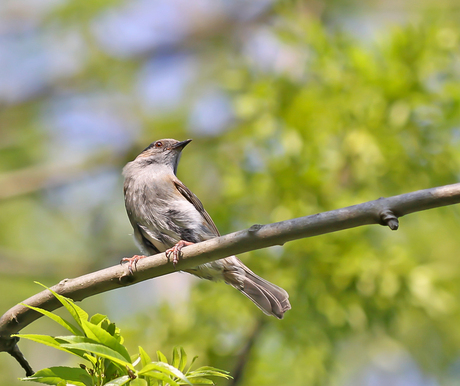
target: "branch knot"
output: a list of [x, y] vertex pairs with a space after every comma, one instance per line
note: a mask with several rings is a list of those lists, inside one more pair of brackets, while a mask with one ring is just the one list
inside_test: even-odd
[[264, 225], [259, 224], [255, 224], [253, 225], [248, 229], [248, 233], [251, 234], [253, 234], [259, 231], [263, 226]]
[[397, 217], [393, 212], [393, 211], [389, 209], [385, 209], [380, 212], [380, 217], [381, 223], [382, 225], [386, 225], [392, 230], [397, 230], [399, 227], [399, 221]]

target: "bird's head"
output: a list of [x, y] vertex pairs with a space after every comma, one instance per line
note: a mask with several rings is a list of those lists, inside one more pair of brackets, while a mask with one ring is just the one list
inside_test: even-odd
[[174, 139], [161, 139], [152, 143], [139, 154], [136, 158], [136, 160], [146, 164], [155, 164], [170, 167], [173, 169], [174, 173], [176, 173], [178, 164], [182, 150], [186, 145], [193, 140], [189, 139], [182, 141], [178, 141]]

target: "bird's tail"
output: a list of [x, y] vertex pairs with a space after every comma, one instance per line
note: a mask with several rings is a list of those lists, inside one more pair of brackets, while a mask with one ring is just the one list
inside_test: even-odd
[[239, 265], [243, 272], [228, 271], [224, 272], [224, 278], [226, 282], [243, 293], [246, 296], [259, 308], [266, 314], [282, 319], [285, 312], [291, 309], [288, 293], [282, 288], [271, 283], [257, 275], [242, 263], [238, 259]]

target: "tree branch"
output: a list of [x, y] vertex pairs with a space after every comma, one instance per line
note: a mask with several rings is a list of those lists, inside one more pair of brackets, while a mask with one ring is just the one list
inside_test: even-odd
[[[398, 218], [411, 213], [438, 207], [460, 203], [460, 183], [380, 199], [340, 209], [266, 225], [254, 225], [250, 228], [186, 247], [182, 250], [182, 258], [175, 268], [171, 265], [163, 252], [139, 261], [134, 275], [128, 275], [126, 266], [118, 265], [72, 279], [63, 280], [51, 288], [56, 292], [77, 301], [107, 291], [140, 282], [149, 279], [192, 267], [228, 256], [276, 245], [282, 245], [286, 242], [365, 225], [374, 224], [388, 225], [393, 231], [399, 227]], [[10, 335], [16, 333], [42, 315], [22, 305], [18, 304], [6, 312], [0, 319], [0, 351], [11, 352], [14, 344]], [[51, 311], [57, 308], [61, 305], [49, 291], [45, 290], [27, 299], [23, 303]]]

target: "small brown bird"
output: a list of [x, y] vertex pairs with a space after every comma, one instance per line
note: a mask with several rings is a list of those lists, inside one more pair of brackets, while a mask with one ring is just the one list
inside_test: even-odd
[[[219, 231], [199, 200], [176, 176], [178, 163], [183, 149], [191, 140], [179, 141], [172, 139], [163, 139], [152, 143], [138, 155], [134, 161], [128, 163], [123, 169], [125, 205], [129, 219], [133, 227], [135, 241], [144, 255], [151, 255], [166, 251], [168, 257], [172, 254], [174, 265], [178, 260], [181, 247], [220, 236]], [[214, 281], [222, 280], [240, 291], [251, 300], [266, 314], [282, 319], [285, 312], [291, 308], [286, 291], [256, 275], [235, 256], [232, 256], [201, 265], [185, 271], [201, 278]], [[130, 267], [140, 258], [145, 256], [135, 256], [122, 261], [129, 261]]]

